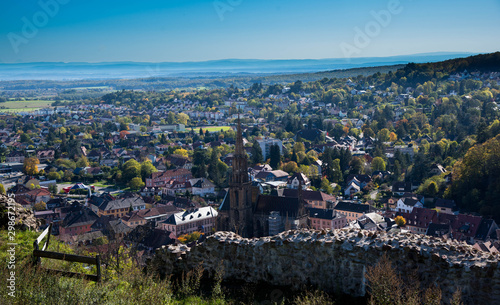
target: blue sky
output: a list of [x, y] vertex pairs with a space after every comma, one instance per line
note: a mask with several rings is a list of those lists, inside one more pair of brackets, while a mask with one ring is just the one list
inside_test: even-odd
[[[500, 0], [453, 1], [431, 0], [320, 0], [310, 1], [288, 0], [165, 0], [161, 1], [153, 0], [85, 0], [27, 0], [23, 1], [0, 1], [0, 62], [89, 62], [122, 61], [158, 62], [171, 61], [199, 61], [232, 58], [253, 59], [297, 59], [312, 58], [373, 57], [434, 52], [465, 52], [482, 53], [500, 50]], [[371, 13], [383, 11], [388, 12], [390, 21], [383, 25]], [[57, 11], [51, 6], [50, 15], [45, 12], [40, 3], [57, 3]], [[356, 35], [365, 35], [368, 39], [355, 41]], [[387, 9], [390, 4], [395, 6], [392, 13]]]

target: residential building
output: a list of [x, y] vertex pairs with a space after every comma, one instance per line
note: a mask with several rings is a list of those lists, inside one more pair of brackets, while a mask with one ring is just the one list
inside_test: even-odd
[[292, 189], [298, 189], [300, 183], [303, 187], [305, 187], [306, 188], [310, 186], [311, 183], [309, 179], [302, 173], [295, 173], [290, 177], [288, 178], [287, 183], [287, 188]]
[[[307, 208], [328, 209], [332, 209], [336, 201], [335, 197], [319, 191], [306, 190], [302, 190], [301, 194], [303, 199], [305, 203], [305, 207]], [[299, 191], [295, 189], [284, 189], [281, 191], [276, 192], [281, 196], [289, 198], [298, 198], [299, 194]]]
[[365, 204], [360, 204], [352, 202], [346, 201], [340, 201], [334, 208], [337, 212], [346, 217], [347, 222], [350, 222], [355, 220], [367, 213], [371, 212], [371, 208], [369, 205]]
[[142, 210], [146, 208], [146, 204], [141, 196], [135, 195], [117, 199], [113, 199], [107, 198], [103, 200], [97, 200], [91, 197], [89, 201], [92, 209], [99, 217], [103, 216], [107, 216], [117, 218], [125, 216], [130, 210], [134, 211], [138, 210]]
[[407, 213], [411, 213], [414, 208], [423, 208], [423, 203], [416, 198], [412, 197], [403, 197], [398, 200], [396, 206], [395, 211], [400, 212]]
[[286, 182], [288, 180], [289, 174], [281, 170], [274, 170], [272, 171], [262, 171], [258, 173], [255, 177], [255, 178], [265, 182], [274, 181], [282, 181]]
[[146, 187], [166, 187], [167, 181], [174, 180], [180, 182], [187, 182], [193, 178], [191, 171], [184, 168], [179, 168], [177, 169], [169, 170], [161, 172], [157, 172], [153, 173], [151, 177], [146, 179]]
[[309, 213], [310, 227], [317, 230], [326, 229], [341, 229], [347, 225], [347, 218], [343, 215], [333, 209], [325, 210], [326, 209], [309, 208]]
[[164, 230], [172, 232], [176, 238], [184, 234], [190, 234], [196, 231], [206, 234], [211, 234], [216, 225], [216, 220], [218, 213], [216, 210], [211, 207], [201, 207], [173, 214], [160, 224]]
[[270, 138], [266, 138], [258, 140], [257, 141], [260, 146], [262, 151], [263, 159], [266, 160], [271, 157], [270, 156], [271, 145], [276, 145], [280, 148], [280, 153], [282, 156], [283, 152], [282, 141], [278, 139]]
[[175, 213], [180, 211], [180, 209], [172, 205], [164, 205], [166, 206], [161, 206], [148, 209], [134, 211], [130, 212], [121, 218], [124, 223], [128, 226], [133, 228], [139, 225], [143, 225], [149, 222], [153, 222], [157, 223], [165, 220], [171, 215]]
[[194, 179], [190, 179], [191, 191], [193, 195], [205, 196], [209, 194], [214, 194], [215, 192], [215, 184], [214, 184], [206, 178], [196, 178]]
[[6, 156], [6, 163], [23, 163], [25, 158], [25, 156], [23, 152], [13, 150], [15, 151], [12, 151], [8, 154]]
[[67, 214], [59, 228], [60, 238], [63, 240], [69, 240], [71, 236], [83, 234], [91, 231], [91, 227], [98, 218], [98, 216], [92, 211], [86, 208], [81, 207], [77, 210], [71, 212]]
[[456, 205], [454, 200], [442, 199], [440, 198], [436, 200], [435, 205], [435, 209], [436, 209], [438, 213], [453, 214], [454, 214], [454, 210], [456, 209]]

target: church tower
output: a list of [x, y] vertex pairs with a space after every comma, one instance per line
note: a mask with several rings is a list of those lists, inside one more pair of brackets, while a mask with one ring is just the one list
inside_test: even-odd
[[235, 232], [241, 236], [247, 238], [253, 237], [253, 213], [252, 192], [251, 183], [248, 176], [248, 165], [247, 156], [243, 144], [243, 140], [240, 119], [238, 115], [237, 135], [234, 155], [232, 163], [232, 172], [229, 193], [229, 230]]

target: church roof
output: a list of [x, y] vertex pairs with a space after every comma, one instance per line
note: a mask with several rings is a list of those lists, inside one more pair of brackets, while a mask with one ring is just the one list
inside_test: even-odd
[[219, 207], [219, 211], [229, 211], [230, 207], [230, 199], [229, 192], [226, 192], [225, 196], [220, 206]]
[[301, 206], [298, 198], [293, 198], [281, 197], [269, 195], [260, 195], [258, 198], [255, 213], [259, 213], [268, 214], [273, 211], [277, 211], [284, 216], [288, 214], [288, 216], [292, 216], [297, 215], [300, 213]]

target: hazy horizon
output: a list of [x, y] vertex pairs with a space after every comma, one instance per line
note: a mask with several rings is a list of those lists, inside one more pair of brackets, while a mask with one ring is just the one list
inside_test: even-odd
[[194, 62], [168, 62], [154, 63], [125, 61], [121, 62], [102, 62], [98, 63], [72, 62], [67, 63], [61, 62], [8, 63], [0, 64], [0, 81], [19, 80], [51, 80], [116, 79], [129, 79], [155, 77], [188, 77], [211, 76], [217, 75], [222, 76], [280, 74], [314, 73], [318, 72], [382, 66], [392, 66], [406, 64], [410, 62], [420, 63], [440, 61], [460, 57], [468, 57], [471, 53], [428, 53], [422, 54], [380, 57], [313, 59], [264, 60], [256, 59], [231, 59]]
[[203, 60], [179, 61], [132, 61], [128, 60], [122, 61], [45, 61], [23, 62], [0, 62], [0, 64], [36, 64], [34, 63], [53, 64], [59, 63], [68, 64], [97, 64], [120, 63], [154, 64], [169, 63], [204, 63], [220, 61], [295, 61], [311, 61], [334, 60], [341, 60], [348, 61], [354, 59], [374, 59], [379, 58], [381, 59], [403, 57], [414, 57], [437, 56], [443, 55], [444, 56], [471, 56], [481, 54], [500, 52], [500, 49], [492, 52], [468, 52], [452, 51], [448, 52], [444, 51], [420, 53], [402, 54], [387, 56], [355, 56], [348, 58], [339, 57], [321, 58], [280, 58], [282, 59], [274, 58], [219, 58]]

